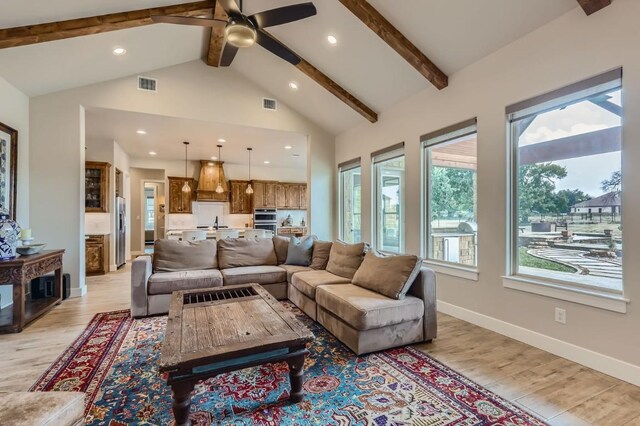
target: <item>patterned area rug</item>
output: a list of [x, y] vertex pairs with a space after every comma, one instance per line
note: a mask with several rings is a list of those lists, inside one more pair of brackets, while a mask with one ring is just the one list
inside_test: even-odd
[[[198, 384], [192, 399], [191, 419], [194, 425], [226, 424], [231, 425], [414, 425], [418, 426], [525, 425], [545, 425], [545, 423], [419, 351], [408, 347], [357, 357], [325, 330], [287, 302], [288, 307], [313, 331], [316, 337], [305, 366], [305, 400], [298, 404], [289, 404], [288, 368], [286, 363], [271, 364], [221, 375]], [[50, 368], [31, 389], [37, 391], [83, 391], [87, 393], [86, 421], [88, 425], [173, 425], [170, 389], [156, 367], [166, 322], [166, 316], [132, 320], [127, 310], [98, 314], [79, 338]]]

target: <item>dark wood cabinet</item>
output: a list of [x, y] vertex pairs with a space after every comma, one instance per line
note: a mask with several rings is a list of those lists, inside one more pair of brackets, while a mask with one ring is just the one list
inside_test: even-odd
[[[168, 177], [169, 184], [168, 199], [168, 209], [170, 214], [177, 214], [181, 213], [192, 214], [192, 202], [196, 188], [196, 182], [193, 178], [175, 177]], [[187, 192], [183, 192], [182, 189], [186, 180], [190, 184], [191, 191]]]
[[251, 182], [254, 190], [253, 199], [253, 204], [254, 208], [277, 208], [277, 202], [276, 198], [277, 188], [278, 183], [274, 181], [261, 181], [255, 180]]
[[252, 200], [256, 194], [255, 187], [253, 196], [246, 193], [250, 181], [238, 181], [233, 180], [229, 181], [230, 191], [230, 214], [249, 214], [253, 213]]
[[307, 209], [307, 185], [303, 183], [278, 183], [277, 186], [276, 196], [277, 206], [278, 209], [295, 210], [303, 210]]
[[108, 236], [104, 235], [88, 235], [85, 240], [85, 269], [86, 275], [100, 275], [105, 274], [108, 270], [108, 252], [109, 254]]
[[85, 164], [85, 212], [109, 212], [109, 192], [110, 164], [105, 162], [99, 162], [87, 161]]
[[276, 207], [279, 209], [286, 209], [287, 207], [287, 184], [282, 183], [278, 183], [276, 186]]

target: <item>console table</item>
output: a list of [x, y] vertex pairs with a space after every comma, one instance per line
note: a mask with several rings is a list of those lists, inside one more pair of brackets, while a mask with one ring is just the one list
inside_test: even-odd
[[[20, 332], [25, 326], [45, 313], [61, 302], [62, 298], [62, 285], [63, 275], [62, 271], [64, 250], [46, 250], [34, 255], [20, 256], [12, 260], [0, 261], [0, 284], [13, 285], [13, 304], [0, 310], [0, 333], [11, 333]], [[55, 270], [54, 296], [38, 299], [31, 299], [30, 288], [30, 283], [33, 279], [44, 275]]]

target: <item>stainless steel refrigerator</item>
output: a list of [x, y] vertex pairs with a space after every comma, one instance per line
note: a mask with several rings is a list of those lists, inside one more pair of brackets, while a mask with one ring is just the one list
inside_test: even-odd
[[115, 237], [116, 251], [116, 264], [118, 268], [124, 265], [126, 261], [126, 203], [124, 198], [120, 197], [116, 197], [116, 233]]

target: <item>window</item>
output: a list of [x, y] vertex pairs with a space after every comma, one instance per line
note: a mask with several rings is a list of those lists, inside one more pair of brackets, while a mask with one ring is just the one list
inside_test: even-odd
[[361, 173], [360, 158], [339, 165], [339, 199], [340, 217], [339, 215], [340, 226], [339, 235], [340, 239], [348, 243], [353, 243], [361, 241]]
[[531, 277], [561, 285], [566, 288], [621, 294], [623, 270], [622, 260], [623, 242], [621, 215], [622, 168], [621, 163], [621, 131], [622, 101], [621, 70], [619, 69], [507, 108], [511, 145], [511, 213], [510, 274]]
[[371, 154], [372, 156], [374, 198], [373, 221], [374, 227], [373, 238], [375, 246], [378, 250], [396, 253], [402, 252], [404, 248], [404, 190], [405, 178], [404, 143]]
[[155, 206], [154, 189], [145, 188], [145, 230], [154, 230], [155, 220]]
[[469, 267], [477, 267], [477, 141], [476, 120], [473, 119], [421, 137], [425, 158], [425, 173], [426, 203], [424, 223], [426, 224], [425, 253], [428, 260], [451, 263]]

